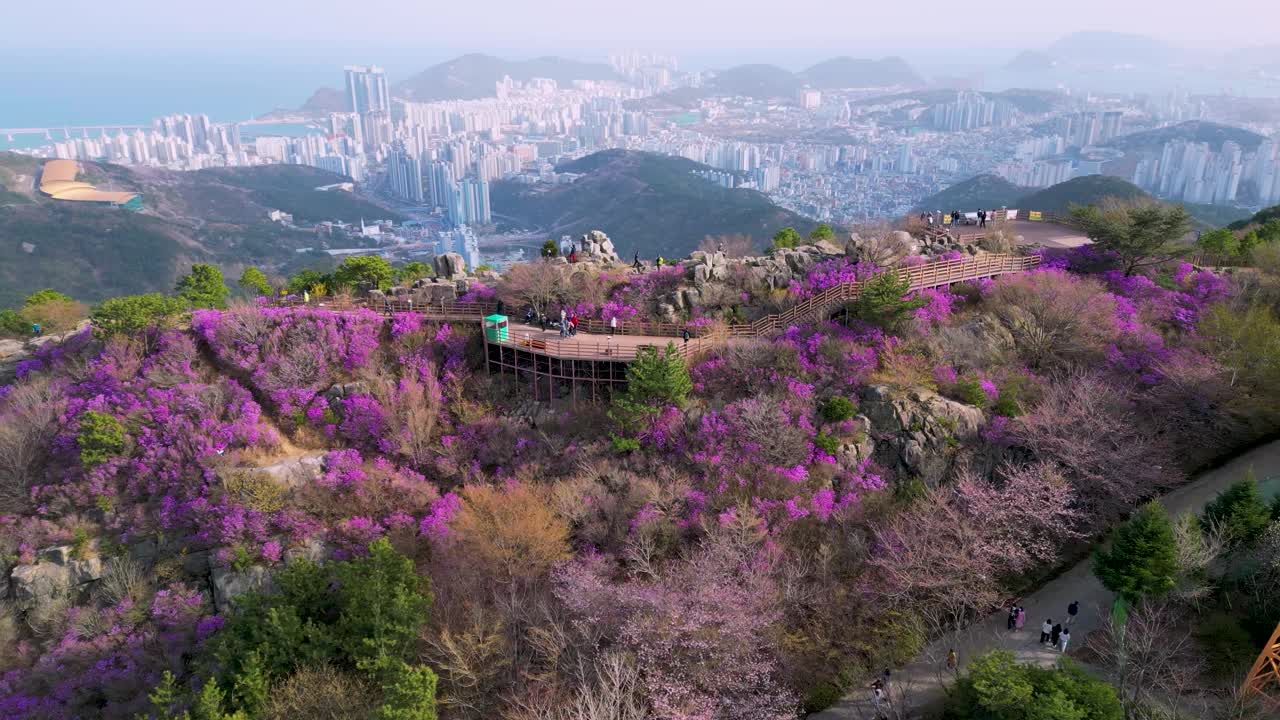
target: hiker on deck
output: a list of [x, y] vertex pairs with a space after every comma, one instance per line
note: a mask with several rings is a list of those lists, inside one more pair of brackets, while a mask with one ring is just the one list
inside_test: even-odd
[[526, 325], [533, 325], [535, 318], [535, 312], [531, 306], [526, 309], [526, 312], [524, 316], [524, 320]]
[[1025, 613], [1025, 609], [1019, 606], [1017, 616], [1015, 623], [1015, 629], [1020, 630], [1024, 627], [1026, 614]]
[[633, 268], [637, 274], [643, 274], [643, 265], [639, 257], [638, 251], [634, 255]]
[[495, 309], [495, 314], [501, 315], [505, 315], [505, 302], [501, 299], [497, 299]]
[[979, 228], [985, 228], [987, 219], [987, 213], [983, 208], [978, 211]]
[[575, 313], [570, 319], [570, 325], [571, 335], [576, 335], [578, 324], [578, 317]]
[[1009, 613], [1007, 619], [1007, 630], [1013, 630], [1015, 627], [1018, 614], [1018, 606], [1015, 604], [1010, 606]]
[[611, 317], [609, 323], [609, 337], [611, 337], [615, 334], [617, 327], [617, 315]]
[[691, 335], [690, 330], [687, 327], [683, 328], [681, 336], [685, 344], [689, 342]]

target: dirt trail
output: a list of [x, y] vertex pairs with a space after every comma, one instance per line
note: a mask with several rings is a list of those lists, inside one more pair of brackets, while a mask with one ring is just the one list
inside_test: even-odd
[[[1072, 647], [1077, 650], [1089, 633], [1099, 627], [1101, 618], [1110, 608], [1114, 597], [1095, 578], [1086, 559], [1021, 600], [1027, 614], [1025, 627], [1019, 631], [1006, 631], [1007, 611], [998, 611], [970, 628], [956, 644], [961, 668], [972, 658], [989, 650], [1002, 648], [1013, 651], [1019, 661], [1051, 666], [1061, 654], [1038, 644], [1040, 626], [1047, 617], [1057, 623], [1066, 621], [1068, 604], [1077, 600], [1081, 607], [1079, 617], [1071, 624]], [[1241, 478], [1251, 467], [1259, 480], [1271, 488], [1276, 484], [1267, 480], [1280, 477], [1280, 441], [1274, 441], [1242, 454], [1221, 466], [1198, 475], [1188, 484], [1163, 496], [1161, 501], [1172, 515], [1199, 510], [1221, 491]], [[891, 695], [897, 706], [886, 716], [894, 718], [923, 717], [922, 711], [941, 700], [945, 683], [953, 679], [944, 669], [949, 643], [934, 642], [907, 667], [892, 669]], [[816, 720], [856, 720], [876, 718], [868, 689], [858, 689], [827, 710], [810, 716]]]

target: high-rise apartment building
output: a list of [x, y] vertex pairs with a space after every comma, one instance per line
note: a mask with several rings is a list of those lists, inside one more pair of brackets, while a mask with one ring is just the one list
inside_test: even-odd
[[418, 158], [407, 151], [402, 143], [396, 141], [388, 155], [387, 160], [388, 179], [392, 190], [397, 196], [411, 202], [418, 203], [424, 203], [424, 195], [422, 177], [422, 167]]
[[345, 66], [347, 96], [351, 111], [360, 114], [375, 111], [390, 113], [390, 97], [384, 70], [376, 66], [353, 66]]

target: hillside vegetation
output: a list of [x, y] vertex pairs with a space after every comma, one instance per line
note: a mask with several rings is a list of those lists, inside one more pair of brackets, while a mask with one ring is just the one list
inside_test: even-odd
[[706, 235], [750, 235], [760, 248], [780, 229], [791, 225], [806, 231], [814, 224], [801, 216], [773, 204], [766, 196], [753, 190], [721, 188], [691, 173], [711, 168], [686, 159], [642, 152], [612, 150], [600, 152], [560, 166], [557, 170], [586, 174], [573, 184], [552, 186], [494, 183], [492, 194], [493, 211], [546, 231], [549, 236], [576, 235], [595, 229], [606, 230], [623, 255], [683, 255], [696, 248]]
[[[317, 243], [312, 233], [289, 229], [267, 220], [268, 209], [279, 209], [293, 214], [297, 223], [337, 219], [353, 223], [400, 216], [351, 193], [315, 191], [315, 187], [345, 180], [342, 176], [302, 165], [207, 169], [189, 173], [85, 163], [85, 175], [94, 182], [143, 194], [144, 211], [133, 212], [52, 200], [36, 194], [20, 194], [22, 202], [5, 204], [0, 198], [0, 306], [10, 306], [39, 288], [57, 287], [80, 300], [95, 301], [115, 295], [170, 289], [179, 273], [193, 262], [219, 262], [233, 269], [249, 263], [284, 272], [305, 261], [324, 264], [328, 256], [304, 257], [294, 251]], [[32, 172], [32, 159], [0, 152], [0, 167], [11, 176]]]
[[[793, 720], [867, 691], [888, 667], [898, 688], [941, 667], [925, 647], [965, 646], [946, 694], [945, 718], [1036, 718], [1120, 720], [1170, 696], [1137, 648], [1174, 646], [1187, 662], [1176, 687], [1222, 701], [1268, 636], [1280, 611], [1280, 516], [1247, 475], [1199, 514], [1172, 519], [1148, 499], [1185, 483], [1192, 471], [1280, 429], [1280, 277], [1273, 272], [1217, 274], [1182, 262], [1128, 262], [1183, 233], [1180, 211], [1106, 211], [1120, 231], [1092, 246], [1043, 255], [1034, 270], [910, 293], [889, 255], [787, 249], [770, 257], [726, 258], [713, 253], [640, 274], [618, 265], [541, 259], [467, 281], [473, 297], [627, 323], [673, 316], [701, 336], [688, 352], [648, 347], [624, 367], [626, 383], [571, 395], [567, 382], [487, 371], [479, 322], [441, 322], [419, 313], [233, 303], [216, 267], [195, 267], [176, 297], [120, 298], [93, 311], [94, 329], [29, 350], [0, 399], [0, 715], [15, 720], [347, 720], [569, 720]], [[970, 652], [988, 642], [1025, 644], [1038, 661], [1058, 652], [1034, 643], [1039, 620], [1066, 608], [1028, 607], [1028, 627], [995, 638], [981, 622], [1111, 531], [1094, 567], [1103, 585], [1127, 599], [1129, 621], [1117, 651], [1093, 603], [1081, 609], [1078, 644], [1099, 647], [1096, 677], [1059, 664], [1019, 668], [1010, 654]], [[781, 310], [851, 280], [863, 281], [857, 298], [832, 317], [805, 316], [767, 336], [726, 338], [722, 324]], [[375, 272], [389, 284], [393, 268], [376, 258], [350, 258], [338, 274]], [[645, 157], [621, 153], [584, 162], [596, 174]], [[941, 255], [900, 257], [902, 267], [951, 261]], [[32, 304], [67, 304], [50, 290]], [[1124, 693], [1107, 684], [1118, 669]]]

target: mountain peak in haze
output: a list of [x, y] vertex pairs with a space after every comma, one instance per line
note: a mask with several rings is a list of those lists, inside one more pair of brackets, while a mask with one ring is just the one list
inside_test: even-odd
[[398, 95], [420, 102], [456, 99], [476, 99], [494, 96], [496, 83], [506, 75], [519, 82], [526, 82], [534, 78], [549, 78], [564, 86], [576, 80], [616, 80], [620, 78], [607, 64], [582, 62], [553, 56], [544, 56], [522, 61], [513, 61], [481, 53], [469, 53], [430, 67], [397, 84], [396, 91]]
[[840, 56], [814, 65], [801, 72], [799, 76], [815, 88], [828, 89], [900, 85], [911, 86], [921, 86], [926, 83], [905, 60], [894, 55], [877, 60]]

